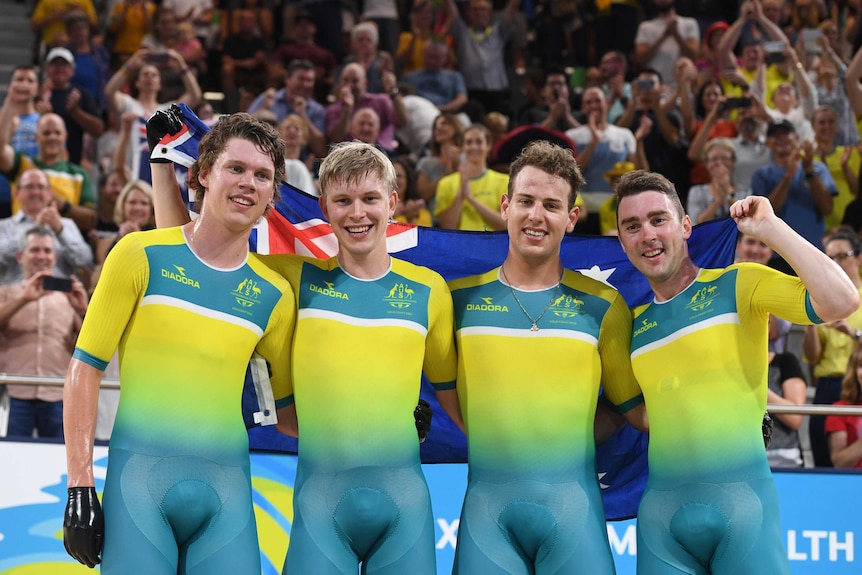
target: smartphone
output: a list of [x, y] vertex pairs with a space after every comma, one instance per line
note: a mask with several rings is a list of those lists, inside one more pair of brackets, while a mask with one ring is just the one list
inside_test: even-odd
[[147, 61], [157, 66], [166, 65], [169, 60], [169, 56], [167, 52], [154, 52], [147, 55]]
[[765, 52], [769, 54], [782, 53], [785, 47], [785, 43], [782, 41], [767, 41], [762, 44], [762, 47]]
[[72, 292], [72, 281], [68, 278], [62, 278], [50, 276], [42, 276], [42, 289], [49, 291]]
[[560, 98], [560, 90], [555, 88], [553, 91], [553, 97], [554, 101], [558, 101]]
[[749, 97], [730, 97], [726, 99], [724, 104], [726, 109], [734, 109], [751, 107], [753, 103], [752, 99]]
[[655, 86], [655, 81], [652, 79], [635, 79], [635, 86], [642, 90], [652, 90]]

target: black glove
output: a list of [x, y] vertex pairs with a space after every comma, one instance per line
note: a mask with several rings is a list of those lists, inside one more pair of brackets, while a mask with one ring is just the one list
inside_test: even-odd
[[770, 444], [773, 431], [774, 423], [771, 417], [768, 412], [765, 412], [762, 422], [762, 432], [765, 448], [769, 449], [768, 448]]
[[104, 531], [104, 522], [103, 513], [94, 487], [73, 487], [68, 489], [68, 499], [65, 511], [63, 527], [64, 545], [68, 554], [81, 563], [91, 568], [100, 563], [100, 555], [102, 550]]
[[[171, 135], [176, 134], [181, 131], [183, 126], [181, 109], [176, 104], [172, 104], [169, 109], [155, 112], [146, 122], [146, 128], [149, 151], [151, 156], [153, 151], [157, 148], [161, 139], [166, 135]], [[164, 158], [154, 158], [150, 157], [150, 163], [170, 163], [171, 160]]]
[[433, 413], [428, 402], [420, 398], [417, 406], [414, 411], [414, 417], [420, 443], [424, 441], [430, 430]]

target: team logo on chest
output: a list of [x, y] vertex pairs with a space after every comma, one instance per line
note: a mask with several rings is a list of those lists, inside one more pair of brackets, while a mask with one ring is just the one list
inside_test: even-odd
[[709, 285], [696, 291], [689, 301], [685, 306], [686, 309], [695, 312], [702, 312], [711, 306], [713, 301], [719, 294], [716, 285]]
[[387, 296], [382, 299], [392, 307], [398, 309], [403, 309], [408, 308], [415, 303], [415, 292], [407, 283], [401, 282], [396, 282], [390, 290]]
[[245, 308], [249, 308], [258, 303], [262, 292], [257, 282], [250, 278], [246, 278], [241, 282], [239, 283], [236, 289], [231, 292], [231, 294], [239, 305]]
[[570, 319], [580, 314], [584, 301], [580, 300], [573, 296], [568, 294], [561, 295], [551, 304], [550, 309], [554, 316], [565, 319]]

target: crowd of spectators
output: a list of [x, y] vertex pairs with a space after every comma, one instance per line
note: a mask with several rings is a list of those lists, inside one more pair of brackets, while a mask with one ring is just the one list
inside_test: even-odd
[[[18, 261], [21, 234], [35, 226], [53, 233], [56, 275], [76, 274], [91, 291], [105, 255], [119, 236], [153, 225], [144, 120], [155, 111], [182, 100], [209, 124], [225, 113], [247, 111], [276, 126], [285, 141], [288, 182], [315, 195], [315, 170], [330, 144], [355, 139], [378, 145], [396, 164], [401, 195], [396, 219], [420, 225], [476, 230], [500, 229], [499, 196], [506, 186], [507, 157], [498, 152], [545, 135], [572, 148], [585, 175], [577, 233], [615, 234], [613, 188], [620, 175], [637, 168], [659, 172], [674, 182], [695, 224], [727, 216], [730, 203], [749, 194], [768, 196], [778, 214], [812, 243], [826, 250], [823, 238], [841, 225], [853, 237], [862, 229], [862, 203], [858, 202], [862, 109], [862, 3], [858, 0], [596, 0], [297, 0], [36, 0], [30, 21], [35, 35], [33, 65], [14, 69], [0, 116], [0, 285], [26, 281]], [[839, 360], [827, 374], [836, 380], [845, 369]], [[785, 267], [775, 256], [769, 265]]]

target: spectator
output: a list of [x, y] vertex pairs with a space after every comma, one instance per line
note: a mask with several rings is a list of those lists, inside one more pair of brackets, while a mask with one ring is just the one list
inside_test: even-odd
[[[686, 127], [690, 129], [689, 140], [692, 144], [689, 148], [688, 159], [693, 162], [691, 173], [691, 184], [704, 184], [710, 179], [707, 167], [703, 162], [702, 152], [704, 144], [717, 137], [730, 138], [735, 138], [737, 134], [735, 123], [729, 118], [739, 107], [740, 98], [735, 98], [729, 101], [722, 93], [722, 87], [720, 83], [711, 81], [702, 86], [696, 97], [693, 122]], [[747, 97], [746, 103], [753, 104], [753, 99]]]
[[721, 40], [730, 27], [728, 23], [723, 21], [717, 21], [710, 25], [705, 32], [701, 50], [701, 57], [695, 60], [698, 73], [697, 87], [698, 91], [704, 85], [710, 82], [720, 82], [724, 64], [725, 58], [718, 50]]
[[649, 169], [664, 175], [676, 183], [679, 189], [687, 191], [688, 165], [683, 156], [684, 150], [681, 146], [681, 121], [675, 111], [668, 112], [661, 104], [661, 77], [655, 70], [642, 70], [633, 84], [634, 95], [625, 112], [617, 121], [618, 126], [627, 127], [634, 133], [642, 126], [642, 118], [646, 117], [651, 125], [651, 129], [644, 137], [643, 145]]
[[311, 150], [315, 156], [322, 157], [326, 155], [326, 112], [323, 106], [312, 98], [315, 84], [315, 67], [309, 60], [292, 60], [288, 68], [288, 72], [285, 78], [284, 88], [277, 90], [269, 88], [255, 99], [248, 108], [248, 113], [253, 113], [260, 109], [268, 109], [274, 113], [279, 123], [290, 114], [295, 114], [304, 120], [309, 135], [307, 139]]
[[207, 45], [213, 35], [214, 29], [214, 21], [216, 14], [215, 7], [212, 0], [164, 0], [161, 3], [166, 9], [170, 9], [174, 14], [179, 24], [186, 23], [190, 24], [193, 29], [193, 34], [203, 45]]
[[161, 4], [154, 13], [152, 27], [146, 36], [141, 41], [141, 49], [146, 48], [156, 51], [166, 51], [174, 48], [177, 37], [176, 29], [177, 21], [177, 16], [172, 10]]
[[[371, 22], [360, 22], [353, 27], [350, 32], [350, 52], [345, 60], [345, 64], [356, 63], [361, 65], [366, 75], [366, 88], [368, 92], [378, 94], [385, 93], [383, 76], [387, 73], [394, 73], [394, 65], [391, 54], [385, 51], [378, 51], [378, 45], [379, 39], [377, 27]], [[335, 80], [337, 84], [344, 69], [344, 65], [336, 71]]]
[[[847, 365], [855, 356], [854, 352], [862, 339], [862, 311], [858, 310], [845, 319], [818, 326], [806, 326], [803, 338], [803, 351], [805, 359], [813, 368], [816, 389], [813, 404], [830, 405], [841, 399], [842, 383]], [[862, 281], [859, 276], [862, 263], [862, 251], [858, 237], [845, 231], [838, 231], [824, 238], [823, 243], [826, 254], [842, 268], [856, 288], [862, 293]], [[815, 467], [833, 467], [830, 455], [830, 442], [825, 433], [825, 417], [812, 415], [809, 420], [809, 436]]]
[[288, 114], [278, 125], [279, 133], [284, 143], [285, 149], [285, 159], [286, 179], [287, 183], [311, 195], [319, 195], [316, 185], [307, 165], [300, 159], [301, 153], [307, 146], [309, 136], [308, 123], [297, 114]]
[[[789, 41], [779, 27], [766, 12], [766, 7], [761, 6], [761, 2], [746, 2], [741, 6], [739, 16], [724, 35], [716, 49], [723, 65], [722, 84], [725, 95], [739, 97], [750, 90], [756, 92], [769, 107], [773, 105], [773, 93], [780, 83], [792, 81], [797, 59], [794, 51], [792, 62], [785, 57], [784, 52], [790, 49]], [[780, 47], [769, 53], [770, 62], [765, 62], [764, 39]], [[737, 63], [733, 50], [742, 35], [743, 39], [741, 60]]]
[[543, 88], [543, 100], [544, 104], [540, 107], [534, 107], [518, 119], [521, 125], [537, 124], [546, 129], [562, 132], [577, 128], [581, 125], [572, 115], [568, 77], [560, 66], [552, 66], [546, 71]]
[[[826, 417], [825, 428], [828, 438], [830, 458], [835, 468], [851, 468], [858, 469], [862, 468], [862, 435], [859, 423], [862, 419], [858, 416], [831, 415]], [[835, 406], [862, 406], [862, 384], [860, 384], [860, 372], [862, 372], [862, 348], [857, 346], [851, 356], [842, 380], [840, 399], [835, 402]]]
[[642, 67], [652, 68], [658, 72], [661, 78], [673, 78], [674, 63], [682, 56], [693, 59], [697, 56], [700, 42], [700, 31], [696, 20], [677, 15], [675, 8], [676, 0], [650, 0], [650, 4], [658, 10], [658, 16], [654, 19], [642, 21], [637, 30], [634, 59]]
[[[407, 74], [422, 69], [424, 65], [425, 50], [429, 42], [446, 42], [447, 48], [451, 43], [451, 38], [448, 34], [451, 23], [451, 16], [446, 9], [438, 13], [433, 0], [420, 0], [412, 6], [410, 14], [410, 31], [402, 31], [400, 35], [396, 58], [402, 74]], [[447, 52], [447, 59], [444, 64], [445, 68], [454, 68], [455, 60], [453, 52]]]
[[369, 22], [375, 26], [379, 40], [374, 43], [383, 51], [390, 56], [395, 54], [399, 44], [400, 28], [399, 15], [395, 0], [366, 0], [362, 3], [363, 9], [360, 18], [363, 22]]
[[[132, 179], [150, 180], [150, 169], [145, 135], [142, 130], [144, 121], [156, 111], [167, 108], [174, 102], [160, 100], [163, 83], [163, 77], [157, 64], [165, 61], [167, 67], [177, 71], [181, 78], [184, 91], [180, 97], [181, 101], [194, 108], [202, 97], [201, 88], [180, 54], [173, 50], [158, 52], [147, 49], [142, 49], [134, 54], [111, 78], [106, 87], [106, 97], [113, 112], [121, 119], [129, 114], [137, 118], [136, 129], [131, 130], [131, 150], [130, 159], [114, 166], [127, 165], [131, 167]], [[129, 94], [124, 92], [125, 87], [129, 89]], [[123, 149], [119, 142], [116, 147]], [[122, 152], [123, 156], [128, 152]]]
[[622, 176], [627, 173], [637, 169], [634, 163], [625, 161], [616, 163], [611, 169], [604, 174], [604, 178], [608, 181], [609, 186], [613, 194], [601, 203], [599, 209], [600, 231], [601, 235], [606, 236], [618, 236], [619, 232], [617, 222], [617, 205], [616, 188]]
[[786, 120], [792, 123], [796, 132], [801, 140], [814, 141], [814, 133], [810, 122], [817, 105], [816, 95], [813, 91], [813, 86], [805, 73], [795, 74], [794, 79], [805, 78], [799, 81], [799, 86], [804, 86], [813, 97], [804, 97], [801, 104], [796, 85], [786, 82], [781, 84], [776, 88], [773, 98], [775, 105], [774, 109], [767, 108], [767, 112], [774, 121], [781, 120]]
[[442, 112], [459, 113], [467, 102], [467, 91], [464, 79], [460, 72], [443, 68], [448, 58], [448, 46], [442, 41], [433, 40], [425, 43], [423, 68], [404, 75], [403, 81], [413, 86], [418, 96], [428, 99]]
[[205, 76], [207, 69], [206, 65], [207, 53], [199, 39], [195, 35], [195, 31], [193, 25], [187, 21], [180, 21], [177, 25], [177, 41], [175, 45], [175, 49], [183, 58], [189, 67], [193, 70], [196, 77], [201, 78]]
[[521, 0], [508, 0], [503, 11], [502, 18], [492, 23], [492, 3], [487, 0], [470, 0], [468, 11], [468, 24], [463, 21], [453, 0], [444, 0], [448, 3], [449, 17], [453, 19], [451, 31], [456, 44], [459, 69], [464, 76], [470, 99], [479, 102], [486, 112], [495, 111], [510, 116], [511, 112], [509, 101], [511, 97], [504, 59], [504, 49], [506, 43], [512, 35], [512, 27], [516, 12]]
[[114, 64], [118, 66], [124, 63], [136, 52], [141, 49], [143, 41], [148, 32], [152, 28], [156, 11], [156, 5], [149, 0], [119, 0], [114, 6], [109, 23], [108, 29], [113, 39], [112, 49], [115, 59]]
[[25, 231], [35, 226], [47, 228], [56, 236], [52, 249], [56, 266], [52, 274], [61, 277], [69, 277], [80, 269], [92, 266], [93, 256], [91, 249], [71, 219], [60, 216], [57, 206], [57, 199], [52, 192], [49, 177], [41, 170], [32, 168], [24, 171], [19, 178], [16, 195], [21, 207], [12, 217], [0, 220], [0, 284], [9, 284], [21, 282], [25, 277], [25, 272], [16, 258], [20, 239]]
[[[399, 146], [397, 150], [399, 155], [409, 155], [413, 158], [419, 158], [426, 150], [426, 146], [431, 138], [434, 119], [440, 114], [439, 109], [429, 100], [414, 93], [414, 89], [412, 85], [402, 82], [398, 86], [405, 112], [407, 122], [398, 128], [395, 133]], [[458, 117], [464, 118], [463, 122], [469, 124], [469, 118], [462, 112]]]
[[96, 99], [89, 92], [80, 90], [70, 84], [75, 70], [75, 57], [68, 49], [61, 47], [51, 49], [46, 58], [46, 80], [43, 85], [43, 99], [51, 104], [47, 112], [54, 112], [62, 118], [67, 131], [66, 146], [69, 161], [75, 164], [82, 164], [84, 139], [87, 134], [96, 139], [104, 132], [104, 123], [102, 119], [102, 112]]
[[414, 173], [407, 161], [403, 159], [397, 159], [392, 161], [395, 169], [398, 200], [394, 217], [394, 221], [428, 227], [433, 225], [431, 213], [427, 208], [424, 200], [419, 197], [415, 184]]
[[705, 147], [706, 166], [710, 182], [693, 186], [689, 192], [687, 200], [687, 213], [694, 224], [729, 217], [730, 213], [730, 205], [737, 200], [742, 199], [752, 194], [751, 189], [739, 187], [733, 180], [733, 175], [737, 156], [735, 146], [729, 138], [716, 138], [708, 142]]
[[259, 0], [240, 0], [231, 4], [236, 8], [229, 9], [221, 22], [222, 29], [221, 36], [223, 44], [231, 36], [240, 34], [247, 25], [243, 21], [248, 13], [253, 14], [254, 23], [251, 27], [253, 34], [263, 40], [268, 52], [274, 39], [274, 22], [270, 9]]
[[420, 159], [416, 168], [416, 188], [419, 196], [429, 208], [433, 209], [438, 184], [441, 178], [457, 171], [460, 161], [462, 142], [462, 126], [455, 116], [443, 113], [437, 116], [433, 123], [432, 136], [429, 146], [430, 154]]
[[98, 23], [97, 15], [92, 0], [38, 0], [32, 13], [31, 20], [32, 31], [37, 34], [42, 44], [48, 48], [53, 48], [58, 44], [58, 40], [65, 32], [65, 19], [71, 14], [79, 11], [85, 14], [91, 26], [96, 27]]
[[[380, 119], [381, 126], [379, 142], [386, 149], [394, 149], [394, 128], [404, 125], [407, 119], [403, 101], [397, 89], [390, 87], [389, 95], [368, 93], [366, 89], [367, 81], [365, 71], [359, 63], [350, 63], [343, 69], [336, 92], [337, 101], [326, 108], [326, 123], [329, 142], [336, 143], [352, 139], [349, 129], [353, 114], [358, 110], [364, 108], [373, 108]], [[387, 82], [396, 82], [394, 75], [389, 72], [387, 78]]]
[[[67, 137], [65, 123], [61, 117], [54, 113], [42, 114], [38, 120], [36, 137], [39, 148], [38, 156], [33, 157], [14, 150], [9, 143], [9, 135], [6, 130], [0, 129], [0, 172], [14, 183], [27, 169], [35, 167], [47, 171], [51, 189], [56, 197], [60, 215], [71, 217], [81, 231], [85, 232], [94, 227], [97, 219], [95, 209], [95, 196], [88, 173], [79, 165], [70, 162], [65, 159], [66, 153], [65, 144]], [[8, 98], [0, 109], [0, 126], [9, 126], [13, 120], [12, 106]], [[19, 207], [13, 196], [12, 212], [16, 212]]]
[[126, 184], [121, 191], [115, 203], [113, 219], [118, 228], [117, 234], [111, 236], [100, 238], [97, 244], [95, 252], [95, 261], [97, 265], [103, 264], [108, 254], [121, 238], [132, 232], [154, 229], [155, 225], [152, 188], [149, 183], [139, 180], [134, 180]]
[[373, 145], [391, 157], [393, 154], [393, 150], [388, 150], [384, 148], [379, 144], [378, 139], [380, 132], [380, 119], [376, 112], [370, 108], [363, 108], [355, 112], [351, 119], [350, 131], [354, 139], [369, 144]]
[[98, 218], [96, 226], [88, 235], [89, 244], [95, 248], [100, 238], [115, 235], [119, 229], [114, 220], [114, 210], [120, 193], [126, 184], [128, 180], [123, 171], [111, 171], [102, 174], [99, 179], [98, 186], [99, 197], [97, 214]]
[[[833, 197], [838, 193], [835, 184], [826, 166], [815, 159], [815, 151], [813, 143], [809, 141], [800, 142], [792, 122], [781, 120], [769, 124], [766, 145], [772, 152], [773, 158], [770, 163], [757, 169], [752, 176], [752, 194], [768, 197], [777, 215], [811, 243], [819, 248], [825, 231], [825, 217], [833, 211]], [[786, 267], [776, 257], [772, 265], [784, 271]]]
[[[6, 127], [12, 127], [17, 117], [17, 125], [9, 140], [13, 149], [33, 157], [38, 155], [39, 150], [36, 138], [38, 121], [40, 114], [36, 106], [39, 84], [37, 70], [31, 66], [20, 66], [13, 68], [5, 102], [9, 104], [13, 122]], [[0, 218], [10, 217], [11, 213], [12, 198], [10, 181], [4, 176], [0, 174]], [[47, 106], [43, 104], [39, 105], [45, 110]]]
[[[69, 364], [83, 316], [87, 308], [87, 295], [82, 282], [72, 275], [69, 293], [47, 289], [43, 285], [43, 278], [50, 276], [56, 262], [54, 235], [46, 228], [37, 227], [28, 229], [19, 239], [17, 258], [24, 272], [24, 279], [12, 285], [0, 286], [0, 372], [20, 375], [63, 377]], [[8, 385], [10, 399], [7, 437], [31, 437], [35, 431], [40, 438], [63, 438], [62, 411], [62, 387], [34, 385]]]
[[226, 97], [227, 112], [247, 109], [255, 95], [261, 93], [268, 85], [267, 48], [266, 41], [256, 33], [258, 23], [254, 11], [241, 9], [233, 11], [237, 14], [238, 24], [237, 31], [225, 39], [222, 53], [221, 72], [221, 84]]
[[[850, 107], [854, 115], [847, 119], [848, 122], [854, 122], [857, 128], [857, 132], [861, 134], [860, 127], [862, 124], [862, 50], [858, 50], [853, 57], [845, 72], [843, 82]], [[860, 20], [862, 20], [862, 14], [860, 14]]]
[[311, 62], [315, 68], [315, 94], [318, 100], [322, 101], [325, 94], [328, 94], [333, 81], [333, 76], [337, 63], [332, 52], [314, 42], [317, 26], [310, 12], [299, 8], [293, 19], [292, 38], [278, 47], [273, 55], [273, 63], [281, 69], [289, 72], [294, 61], [301, 60]]
[[[823, 55], [817, 63], [815, 89], [819, 106], [827, 105], [833, 108], [837, 117], [835, 140], [835, 144], [841, 146], [852, 146], [858, 144], [860, 140], [853, 113], [845, 86], [844, 78], [846, 70], [846, 65], [831, 47], [828, 40], [825, 36], [821, 36], [818, 40]], [[811, 122], [815, 121], [812, 115]]]
[[434, 212], [442, 228], [480, 231], [505, 229], [505, 224], [500, 214], [500, 198], [507, 192], [508, 176], [487, 168], [487, 159], [492, 145], [490, 131], [482, 125], [473, 125], [464, 132], [463, 141], [464, 159], [461, 161], [457, 172], [443, 177], [438, 183]]
[[645, 125], [639, 126], [637, 136], [628, 128], [616, 126], [607, 122], [608, 108], [603, 90], [597, 86], [584, 91], [582, 99], [582, 110], [587, 119], [587, 124], [567, 131], [566, 135], [576, 144], [576, 156], [586, 182], [582, 190], [590, 192], [611, 192], [610, 184], [605, 178], [605, 174], [613, 169], [615, 165], [621, 162], [630, 162], [640, 169], [648, 169], [642, 143], [648, 132]]
[[820, 105], [816, 110], [813, 117], [814, 140], [816, 149], [817, 158], [826, 165], [834, 181], [838, 193], [833, 199], [833, 211], [825, 217], [825, 228], [829, 230], [839, 226], [843, 220], [847, 206], [858, 196], [859, 186], [859, 171], [862, 159], [858, 150], [852, 145], [845, 146], [837, 144], [837, 134], [840, 130], [838, 115], [833, 107]]
[[[769, 351], [767, 403], [772, 405], [801, 406], [806, 405], [806, 384], [802, 369], [796, 356], [791, 353], [778, 353]], [[767, 450], [767, 458], [771, 468], [797, 468], [803, 466], [802, 452], [798, 432], [803, 420], [803, 414], [773, 414], [774, 424], [770, 444]], [[771, 321], [775, 316], [769, 316]]]
[[624, 53], [617, 51], [612, 51], [605, 54], [601, 57], [599, 69], [602, 79], [602, 88], [608, 102], [608, 122], [615, 123], [624, 112], [632, 98], [632, 87], [626, 80], [627, 61]]
[[96, 102], [101, 115], [107, 108], [104, 94], [106, 82], [110, 76], [110, 56], [106, 48], [100, 43], [95, 43], [92, 38], [90, 24], [85, 15], [78, 12], [71, 15], [66, 21], [66, 28], [69, 39], [68, 48], [74, 56], [74, 74], [70, 81], [72, 86], [89, 94]]

